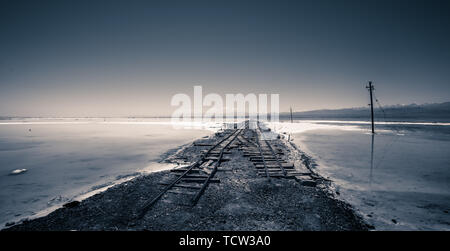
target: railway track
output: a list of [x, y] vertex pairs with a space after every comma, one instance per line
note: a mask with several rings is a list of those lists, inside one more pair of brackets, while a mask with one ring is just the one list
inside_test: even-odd
[[139, 218], [143, 217], [150, 208], [164, 196], [168, 194], [177, 194], [181, 196], [183, 200], [188, 200], [188, 206], [195, 206], [210, 184], [220, 182], [215, 176], [222, 162], [230, 160], [224, 156], [230, 154], [230, 149], [236, 147], [242, 152], [244, 157], [248, 157], [256, 169], [258, 175], [267, 178], [269, 182], [273, 178], [293, 178], [305, 185], [315, 185], [314, 181], [311, 177], [311, 172], [301, 172], [296, 169], [293, 163], [289, 163], [286, 159], [283, 149], [266, 138], [267, 129], [262, 129], [259, 122], [251, 122], [256, 123], [256, 129], [248, 129], [250, 121], [243, 124], [243, 128], [231, 129], [225, 130], [226, 134], [221, 140], [214, 144], [199, 143], [194, 145], [200, 147], [210, 147], [203, 152], [194, 163], [186, 167], [171, 170], [175, 175], [174, 179], [166, 183], [161, 184], [165, 186], [156, 196], [146, 201], [140, 211]]
[[[191, 200], [191, 206], [195, 206], [198, 201], [210, 183], [216, 183], [220, 181], [214, 178], [214, 177], [221, 163], [226, 160], [224, 156], [230, 153], [228, 150], [233, 143], [243, 130], [244, 129], [234, 129], [232, 132], [225, 136], [220, 141], [213, 145], [199, 157], [197, 161], [187, 167], [172, 170], [177, 173], [175, 179], [169, 183], [165, 184], [164, 189], [157, 195], [151, 199], [146, 201], [140, 211], [139, 218], [143, 217], [149, 209], [167, 193], [176, 193], [184, 195], [189, 195], [193, 196]], [[206, 147], [210, 145], [202, 145]]]
[[272, 178], [294, 178], [302, 182], [307, 179], [307, 176], [311, 174], [310, 172], [300, 172], [296, 170], [294, 164], [287, 162], [285, 155], [282, 149], [270, 144], [271, 140], [267, 139], [265, 135], [266, 130], [261, 129], [259, 121], [257, 122], [256, 129], [251, 131], [252, 133], [250, 137], [241, 136], [247, 143], [242, 149], [244, 153], [244, 156], [248, 157], [257, 170], [258, 175], [264, 176], [269, 180]]

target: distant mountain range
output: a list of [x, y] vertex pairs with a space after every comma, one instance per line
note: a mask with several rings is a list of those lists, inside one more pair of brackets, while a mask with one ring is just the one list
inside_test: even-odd
[[[374, 116], [376, 121], [398, 121], [445, 122], [450, 123], [450, 102], [446, 102], [442, 103], [428, 103], [419, 105], [417, 104], [385, 106], [381, 109], [377, 104], [374, 108]], [[370, 107], [358, 107], [356, 108], [334, 109], [336, 110], [328, 109], [316, 110], [301, 112], [293, 112], [293, 119], [330, 120], [357, 120], [370, 121]], [[129, 116], [121, 118], [170, 118], [170, 116]], [[23, 119], [32, 117], [8, 116], [0, 116], [0, 120]], [[279, 114], [281, 120], [290, 120], [290, 112], [285, 112]], [[99, 119], [95, 117], [70, 117], [73, 119]], [[66, 117], [52, 117], [48, 119], [63, 119]], [[115, 117], [103, 117], [100, 119], [113, 118], [117, 118]], [[49, 118], [47, 117], [34, 117], [35, 118]], [[271, 117], [269, 113], [267, 117]]]
[[[374, 107], [374, 115], [376, 121], [409, 121], [446, 122], [450, 122], [450, 102], [443, 103], [421, 104], [398, 105], [386, 106], [381, 109], [378, 106]], [[370, 120], [370, 107], [361, 107], [357, 108], [351, 108], [332, 110], [326, 109], [301, 112], [293, 112], [293, 119], [338, 119], [361, 120]], [[290, 114], [288, 113], [280, 113], [280, 119], [290, 119]]]

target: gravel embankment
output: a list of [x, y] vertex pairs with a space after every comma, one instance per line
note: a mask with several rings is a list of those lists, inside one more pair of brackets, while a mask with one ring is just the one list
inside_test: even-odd
[[[167, 171], [149, 174], [111, 188], [104, 192], [93, 196], [79, 203], [74, 203], [69, 207], [61, 208], [44, 217], [20, 223], [4, 230], [9, 231], [82, 230], [333, 230], [368, 230], [369, 226], [358, 217], [349, 205], [334, 198], [327, 188], [326, 180], [317, 180], [318, 185], [314, 187], [304, 186], [294, 179], [272, 178], [270, 182], [264, 176], [258, 176], [253, 164], [237, 149], [233, 149], [230, 162], [223, 162], [216, 176], [221, 183], [211, 183], [195, 207], [185, 206], [188, 196], [177, 194], [169, 194], [156, 203], [141, 219], [137, 217], [145, 201], [159, 193], [164, 186], [159, 183], [171, 181], [174, 177], [174, 173]], [[282, 147], [290, 161], [298, 168], [305, 168], [309, 159], [283, 140], [274, 143]], [[167, 157], [167, 161], [176, 162], [193, 161], [198, 155], [199, 151], [208, 148], [191, 145]], [[215, 142], [216, 138], [198, 140], [204, 142]]]

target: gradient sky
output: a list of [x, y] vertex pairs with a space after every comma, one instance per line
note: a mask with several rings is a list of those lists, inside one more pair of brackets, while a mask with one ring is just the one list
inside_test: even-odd
[[450, 0], [407, 1], [384, 0], [336, 1], [151, 1], [62, 1], [39, 1], [1, 0], [0, 5], [0, 115], [33, 116], [115, 116], [170, 115], [175, 108], [170, 106], [170, 98], [177, 93], [192, 94], [194, 85], [202, 85], [205, 93], [280, 93], [280, 110], [288, 112], [290, 104], [297, 111], [326, 108], [359, 107], [367, 104], [368, 96], [365, 86], [368, 80], [374, 80], [377, 96], [383, 104], [400, 104], [450, 101]]

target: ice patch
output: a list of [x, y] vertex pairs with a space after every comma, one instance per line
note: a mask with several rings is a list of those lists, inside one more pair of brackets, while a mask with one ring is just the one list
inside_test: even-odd
[[274, 131], [280, 133], [287, 133], [291, 134], [296, 133], [302, 133], [307, 131], [324, 129], [325, 130], [333, 130], [356, 131], [366, 131], [366, 129], [356, 125], [343, 125], [323, 124], [319, 124], [319, 121], [303, 121], [296, 123], [289, 123], [275, 122], [265, 123]]
[[15, 169], [17, 170], [13, 170], [10, 174], [11, 175], [17, 175], [22, 174], [28, 171], [26, 170], [28, 169]]

